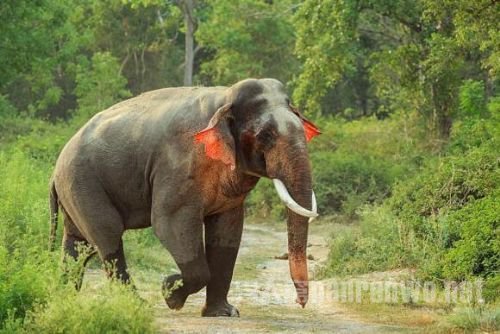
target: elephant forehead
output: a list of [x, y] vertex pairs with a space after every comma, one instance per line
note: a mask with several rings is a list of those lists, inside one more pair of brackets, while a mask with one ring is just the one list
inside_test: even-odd
[[264, 114], [264, 120], [266, 123], [270, 122], [275, 124], [277, 130], [280, 135], [289, 135], [291, 129], [301, 129], [301, 124], [300, 119], [294, 114], [286, 107], [282, 106], [272, 106], [271, 104], [269, 112]]

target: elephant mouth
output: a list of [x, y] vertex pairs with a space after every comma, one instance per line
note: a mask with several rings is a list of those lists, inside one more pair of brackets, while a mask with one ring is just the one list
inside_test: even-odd
[[272, 179], [272, 180], [279, 197], [284, 204], [292, 211], [301, 216], [309, 218], [309, 223], [313, 221], [318, 215], [317, 210], [317, 204], [316, 197], [314, 191], [312, 191], [311, 197], [312, 204], [312, 208], [313, 209], [309, 210], [299, 205], [292, 197], [288, 191], [286, 187], [282, 181], [276, 178]]

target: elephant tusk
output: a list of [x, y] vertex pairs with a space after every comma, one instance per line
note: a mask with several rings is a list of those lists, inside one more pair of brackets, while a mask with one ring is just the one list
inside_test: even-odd
[[316, 202], [314, 192], [312, 194], [312, 211], [304, 208], [297, 203], [295, 201], [291, 196], [282, 181], [278, 179], [273, 179], [273, 183], [275, 187], [280, 198], [289, 209], [294, 212], [300, 215], [305, 217], [314, 218], [318, 216], [317, 212]]
[[317, 204], [316, 197], [314, 191], [312, 191], [312, 209], [311, 211], [317, 214], [315, 215], [317, 216], [311, 217], [309, 218], [308, 222], [310, 223], [318, 216], [317, 211]]

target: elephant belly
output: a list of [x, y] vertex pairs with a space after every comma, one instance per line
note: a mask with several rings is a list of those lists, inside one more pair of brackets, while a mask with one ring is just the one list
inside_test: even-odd
[[137, 209], [128, 213], [124, 220], [125, 228], [126, 229], [137, 229], [146, 228], [151, 226], [151, 213], [150, 209]]

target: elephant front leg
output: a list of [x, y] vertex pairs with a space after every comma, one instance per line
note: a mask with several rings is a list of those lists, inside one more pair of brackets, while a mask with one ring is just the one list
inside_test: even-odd
[[243, 224], [243, 207], [241, 206], [227, 212], [209, 217], [205, 221], [205, 248], [207, 261], [211, 275], [210, 280], [207, 286], [206, 304], [202, 311], [202, 316], [239, 316], [239, 311], [233, 306], [228, 303], [227, 297], [233, 275], [233, 271], [241, 239]]
[[172, 309], [181, 309], [189, 295], [197, 292], [207, 285], [210, 279], [210, 274], [203, 246], [203, 224], [201, 215], [197, 209], [186, 206], [179, 209], [173, 214], [164, 214], [164, 209], [159, 209], [153, 210], [152, 225], [155, 233], [162, 243], [171, 254], [182, 273], [168, 276], [164, 281], [162, 288], [166, 303]]

